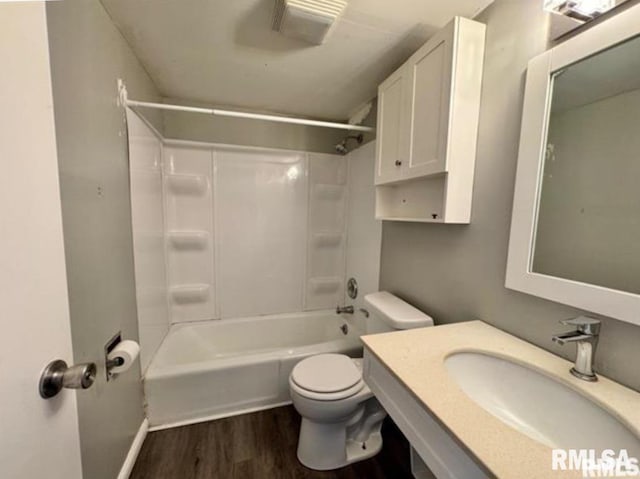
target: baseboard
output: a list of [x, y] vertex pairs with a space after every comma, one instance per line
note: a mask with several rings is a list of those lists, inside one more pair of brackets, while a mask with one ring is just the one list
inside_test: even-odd
[[132, 443], [124, 462], [116, 479], [128, 479], [132, 471], [140, 450], [149, 430], [149, 422], [147, 418], [145, 418], [142, 423]]
[[204, 416], [183, 420], [165, 423], [149, 427], [149, 432], [152, 432], [195, 424], [230, 417], [276, 408], [292, 404], [291, 400], [282, 402], [243, 409], [231, 412], [227, 412]]

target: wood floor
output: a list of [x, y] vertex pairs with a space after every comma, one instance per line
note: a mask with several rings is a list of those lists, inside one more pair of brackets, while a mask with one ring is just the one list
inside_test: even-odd
[[289, 406], [250, 414], [150, 433], [146, 439], [132, 473], [130, 479], [348, 479], [411, 479], [408, 443], [390, 419], [386, 418], [383, 428], [384, 447], [376, 457], [334, 471], [324, 472], [312, 471], [301, 465], [295, 457], [300, 420], [293, 407]]

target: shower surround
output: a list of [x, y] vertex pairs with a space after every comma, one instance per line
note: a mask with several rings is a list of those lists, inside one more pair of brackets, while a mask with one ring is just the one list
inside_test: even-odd
[[[377, 289], [381, 224], [373, 219], [373, 143], [346, 156], [164, 139], [131, 110], [128, 115], [135, 262], [139, 322], [148, 416], [156, 427], [183, 421], [193, 421], [288, 402], [288, 388], [282, 378], [300, 358], [323, 351], [359, 354], [360, 312], [353, 318], [338, 318], [333, 310], [345, 301], [344, 290], [347, 263], [364, 286], [361, 295]], [[256, 373], [265, 390], [245, 394], [243, 385], [255, 381]], [[354, 198], [350, 198], [350, 156], [358, 176], [352, 184]], [[357, 244], [348, 244], [347, 230], [351, 223]], [[347, 320], [352, 329], [344, 338], [339, 328]], [[207, 388], [225, 391], [223, 402], [221, 394], [203, 395]], [[187, 360], [194, 349], [200, 351], [198, 361]], [[261, 344], [275, 345], [263, 352]], [[221, 349], [234, 351], [231, 359]]]

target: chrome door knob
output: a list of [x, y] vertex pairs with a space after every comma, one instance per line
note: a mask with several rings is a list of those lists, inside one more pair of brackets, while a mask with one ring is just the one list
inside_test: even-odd
[[75, 389], [86, 389], [92, 386], [96, 377], [97, 368], [95, 363], [84, 363], [68, 367], [66, 362], [62, 360], [54, 360], [46, 366], [41, 375], [39, 383], [39, 393], [42, 398], [47, 399], [54, 397], [64, 388]]

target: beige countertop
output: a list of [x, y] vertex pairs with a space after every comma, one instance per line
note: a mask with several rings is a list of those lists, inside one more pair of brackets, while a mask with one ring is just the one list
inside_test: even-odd
[[464, 393], [447, 372], [444, 361], [446, 357], [456, 352], [477, 351], [508, 359], [536, 370], [563, 383], [572, 389], [586, 396], [614, 415], [640, 437], [640, 394], [601, 376], [597, 382], [591, 383], [576, 378], [569, 374], [571, 363], [544, 350], [480, 321], [473, 321], [446, 325], [365, 336], [362, 339], [367, 350], [380, 360], [429, 411], [436, 416], [485, 467], [499, 478], [514, 478], [539, 479], [582, 477], [580, 473], [569, 471], [551, 471], [551, 449], [509, 426], [485, 410]]

